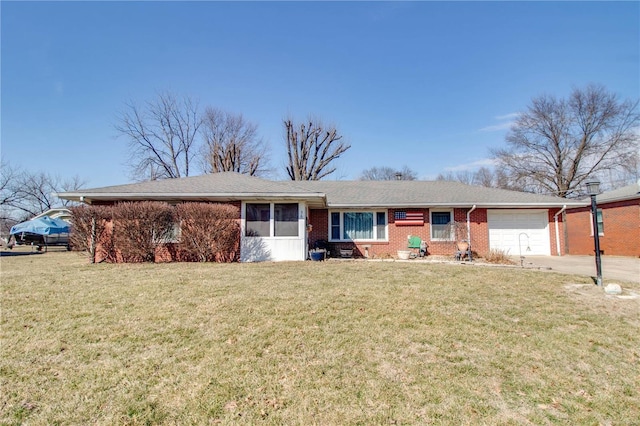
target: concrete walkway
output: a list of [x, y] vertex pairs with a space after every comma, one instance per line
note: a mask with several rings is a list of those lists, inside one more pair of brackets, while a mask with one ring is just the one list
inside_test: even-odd
[[[566, 256], [525, 256], [524, 261], [524, 266], [551, 270], [557, 272], [595, 277], [596, 275], [596, 266], [594, 256], [564, 255]], [[640, 283], [640, 258], [617, 256], [602, 256], [602, 268], [603, 282], [605, 285], [619, 280]], [[518, 264], [520, 264], [520, 258], [516, 256], [511, 259]]]

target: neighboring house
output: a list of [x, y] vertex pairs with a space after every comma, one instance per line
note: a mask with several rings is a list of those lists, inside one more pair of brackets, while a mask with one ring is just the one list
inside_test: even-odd
[[121, 201], [157, 200], [175, 204], [188, 201], [227, 203], [239, 207], [241, 261], [282, 260], [307, 260], [309, 248], [317, 242], [327, 242], [332, 249], [352, 248], [355, 256], [376, 257], [395, 256], [398, 250], [406, 250], [409, 236], [419, 236], [428, 246], [428, 254], [453, 256], [455, 249], [455, 239], [470, 239], [473, 252], [483, 256], [493, 249], [503, 250], [511, 255], [560, 255], [565, 251], [564, 226], [561, 213], [564, 208], [582, 206], [586, 203], [541, 195], [466, 185], [456, 182], [440, 181], [270, 181], [231, 172], [225, 172], [193, 177], [161, 180], [61, 193], [60, 198], [92, 204], [111, 204]]
[[[596, 196], [597, 208], [597, 222], [599, 230], [599, 241], [602, 254], [640, 257], [640, 182], [616, 190], [605, 192]], [[568, 247], [568, 253], [578, 255], [593, 255], [595, 251], [594, 243], [593, 220], [591, 209], [590, 200], [584, 200], [589, 206], [568, 208], [566, 214]]]
[[55, 219], [60, 219], [65, 221], [71, 224], [72, 215], [71, 211], [65, 207], [56, 207], [48, 210], [39, 214], [31, 219], [36, 219], [45, 216]]

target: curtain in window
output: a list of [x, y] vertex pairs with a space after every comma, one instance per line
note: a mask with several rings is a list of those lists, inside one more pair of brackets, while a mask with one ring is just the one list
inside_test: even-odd
[[348, 240], [367, 239], [373, 239], [373, 213], [369, 212], [346, 212], [343, 214], [344, 222], [343, 228], [344, 239]]
[[450, 212], [433, 212], [431, 216], [432, 223], [431, 224], [431, 234], [432, 239], [436, 239], [447, 240], [451, 239], [451, 230], [449, 224], [451, 221], [451, 216]]

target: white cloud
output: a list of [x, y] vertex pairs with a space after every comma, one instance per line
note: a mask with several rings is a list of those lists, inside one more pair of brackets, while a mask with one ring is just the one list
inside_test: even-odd
[[520, 114], [519, 112], [516, 112], [507, 114], [504, 115], [496, 116], [495, 119], [500, 120], [511, 120], [517, 118]]
[[508, 122], [502, 123], [494, 125], [487, 126], [480, 129], [479, 130], [479, 131], [484, 132], [491, 132], [495, 131], [508, 130], [514, 124], [513, 120]]
[[482, 167], [495, 167], [495, 160], [490, 158], [486, 158], [469, 163], [459, 165], [445, 168], [444, 170], [448, 172], [469, 171], [474, 171]]
[[513, 112], [515, 113], [510, 113], [502, 115], [496, 116], [493, 118], [496, 120], [501, 121], [501, 123], [496, 124], [483, 127], [478, 131], [485, 132], [490, 132], [507, 130], [511, 128], [514, 123], [516, 118], [521, 114], [517, 112]]

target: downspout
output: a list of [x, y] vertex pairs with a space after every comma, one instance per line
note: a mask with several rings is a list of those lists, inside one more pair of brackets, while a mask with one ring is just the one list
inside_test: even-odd
[[561, 253], [561, 248], [559, 234], [558, 216], [566, 210], [567, 206], [568, 205], [564, 205], [561, 210], [557, 212], [554, 216], [555, 224], [556, 241], [557, 249], [557, 255], [559, 256], [563, 255]]
[[467, 231], [469, 246], [469, 261], [472, 261], [471, 237], [470, 219], [470, 215], [477, 207], [478, 206], [474, 204], [471, 209], [467, 212], [466, 217], [466, 221]]

